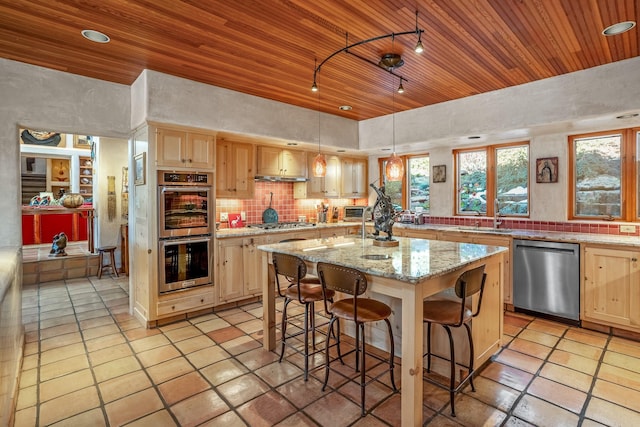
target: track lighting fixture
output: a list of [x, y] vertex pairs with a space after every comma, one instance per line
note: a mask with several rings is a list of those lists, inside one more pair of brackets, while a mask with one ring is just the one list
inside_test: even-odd
[[400, 80], [399, 88], [398, 86], [397, 92], [400, 94], [404, 93], [404, 88], [402, 82], [402, 77]]

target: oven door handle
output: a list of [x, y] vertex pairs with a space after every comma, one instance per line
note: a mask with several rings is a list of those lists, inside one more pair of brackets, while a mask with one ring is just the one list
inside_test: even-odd
[[190, 187], [187, 186], [183, 187], [162, 187], [161, 193], [162, 192], [163, 193], [168, 191], [177, 192], [184, 192], [205, 191], [210, 191], [212, 187]]
[[183, 244], [198, 243], [209, 243], [211, 240], [210, 236], [206, 238], [198, 239], [188, 239], [166, 240], [162, 240], [162, 245], [163, 247], [179, 245]]

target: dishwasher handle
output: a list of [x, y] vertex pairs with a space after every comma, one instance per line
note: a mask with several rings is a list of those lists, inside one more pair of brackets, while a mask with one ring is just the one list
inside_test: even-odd
[[541, 246], [522, 244], [516, 244], [516, 249], [522, 249], [547, 252], [551, 251], [555, 252], [575, 254], [576, 250], [573, 248], [549, 247], [551, 246]]

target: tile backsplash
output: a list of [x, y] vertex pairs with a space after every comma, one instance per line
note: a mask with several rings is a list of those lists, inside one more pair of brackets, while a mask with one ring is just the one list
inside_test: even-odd
[[[220, 221], [220, 212], [237, 213], [246, 212], [245, 224], [262, 223], [262, 213], [269, 207], [270, 193], [273, 192], [272, 208], [276, 210], [279, 222], [297, 222], [300, 216], [305, 216], [308, 222], [317, 222], [317, 216], [321, 203], [329, 206], [328, 214], [329, 218], [334, 207], [338, 208], [339, 219], [342, 219], [343, 212], [341, 208], [348, 205], [367, 205], [367, 199], [293, 199], [293, 183], [281, 182], [255, 182], [255, 194], [253, 199], [216, 199], [216, 221]], [[221, 224], [221, 228], [225, 228], [228, 224]]]

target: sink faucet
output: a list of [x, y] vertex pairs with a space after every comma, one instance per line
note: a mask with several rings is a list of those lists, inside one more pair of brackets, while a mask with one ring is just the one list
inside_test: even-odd
[[494, 201], [494, 211], [493, 228], [497, 230], [502, 223], [502, 221], [498, 219], [500, 215], [500, 211], [499, 202], [497, 198]]
[[367, 212], [371, 212], [373, 211], [373, 207], [371, 206], [366, 206], [363, 211], [362, 216], [362, 222], [361, 235], [362, 239], [366, 239], [366, 235], [365, 220], [367, 216]]

